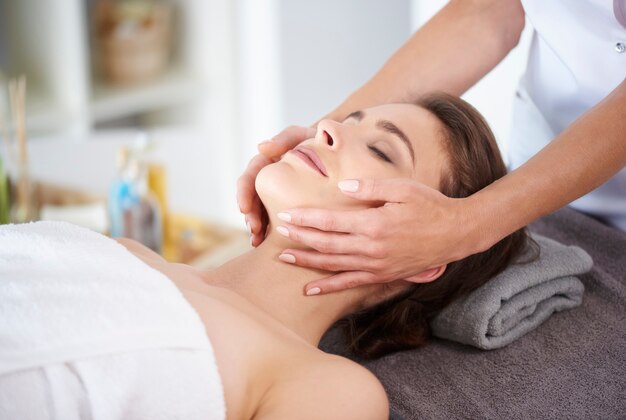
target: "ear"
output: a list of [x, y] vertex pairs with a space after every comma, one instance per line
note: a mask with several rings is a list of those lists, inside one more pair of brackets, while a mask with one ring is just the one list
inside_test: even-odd
[[405, 279], [405, 281], [416, 283], [426, 283], [431, 282], [435, 280], [441, 276], [445, 271], [447, 266], [446, 264], [430, 269], [424, 271], [412, 276]]

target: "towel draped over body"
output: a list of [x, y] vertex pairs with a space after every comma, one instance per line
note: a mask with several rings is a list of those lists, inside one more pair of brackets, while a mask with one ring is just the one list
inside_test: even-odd
[[212, 347], [201, 319], [168, 277], [147, 265], [118, 243], [98, 233], [64, 222], [37, 222], [28, 224], [0, 226], [0, 418], [59, 418], [130, 419], [134, 418], [169, 419], [225, 419], [225, 405], [222, 386]]

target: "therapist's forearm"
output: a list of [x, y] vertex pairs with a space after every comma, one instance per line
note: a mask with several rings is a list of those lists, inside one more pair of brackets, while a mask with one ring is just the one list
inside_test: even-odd
[[439, 12], [416, 32], [387, 62], [375, 76], [326, 117], [340, 121], [352, 111], [386, 103], [403, 102], [412, 102], [427, 91], [440, 90], [455, 95], [460, 95], [479, 80], [502, 60], [517, 43], [524, 25], [524, 13], [519, 0], [452, 0]]
[[468, 237], [473, 238], [476, 248], [468, 251], [478, 252], [487, 248], [505, 236], [542, 216], [554, 211], [600, 186], [626, 165], [626, 79], [603, 100], [580, 117], [548, 145], [522, 166], [486, 188], [468, 198], [475, 229]]

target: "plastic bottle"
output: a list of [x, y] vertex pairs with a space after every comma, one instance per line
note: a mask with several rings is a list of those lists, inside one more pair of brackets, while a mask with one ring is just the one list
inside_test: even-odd
[[118, 173], [110, 188], [109, 195], [110, 233], [112, 237], [127, 237], [138, 241], [156, 252], [161, 253], [163, 242], [162, 216], [158, 200], [148, 187], [148, 176], [147, 165], [143, 156], [148, 147], [146, 137], [142, 134], [132, 150], [125, 148], [120, 149], [118, 156]]
[[118, 151], [117, 160], [117, 175], [111, 185], [109, 192], [109, 203], [110, 231], [111, 237], [121, 237], [126, 236], [126, 228], [124, 222], [124, 214], [126, 210], [134, 205], [140, 200], [136, 190], [134, 178], [136, 174], [132, 172], [136, 169], [131, 167], [130, 160], [130, 152], [128, 148], [124, 147]]

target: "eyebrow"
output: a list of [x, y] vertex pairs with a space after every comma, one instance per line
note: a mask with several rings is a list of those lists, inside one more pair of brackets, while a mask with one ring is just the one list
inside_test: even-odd
[[401, 130], [394, 124], [390, 121], [386, 120], [377, 120], [376, 127], [380, 129], [396, 136], [406, 145], [409, 150], [414, 166], [415, 164], [415, 155], [413, 147], [410, 141], [404, 132]]
[[[414, 165], [415, 165], [415, 155], [413, 147], [410, 141], [404, 132], [395, 125], [395, 124], [388, 120], [377, 120], [376, 127], [384, 131], [394, 135], [398, 137], [407, 147], [409, 151]], [[351, 118], [353, 118], [360, 122], [364, 118], [365, 114], [364, 112], [359, 110], [351, 113], [344, 120]]]
[[348, 115], [344, 120], [351, 118], [353, 118], [357, 120], [357, 121], [361, 121], [363, 118], [364, 117], [364, 113], [361, 111], [355, 111]]

